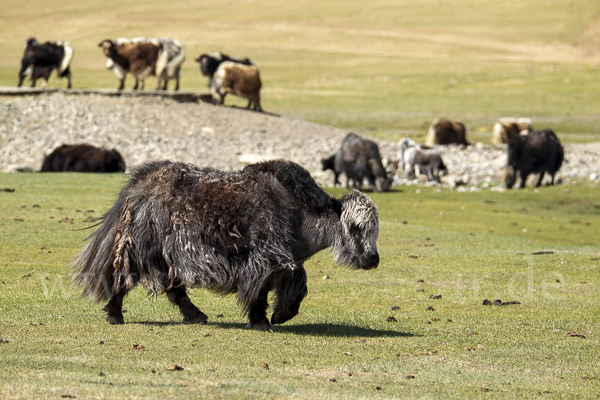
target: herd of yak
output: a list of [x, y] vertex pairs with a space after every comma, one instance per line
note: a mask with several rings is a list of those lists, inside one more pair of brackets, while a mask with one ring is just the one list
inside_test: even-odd
[[[322, 160], [323, 169], [334, 171], [334, 185], [339, 184], [340, 173], [345, 175], [347, 189], [351, 185], [356, 189], [360, 189], [365, 179], [373, 191], [386, 191], [390, 189], [394, 175], [402, 171], [410, 181], [422, 173], [429, 180], [440, 182], [440, 176], [448, 172], [439, 152], [434, 146], [449, 144], [468, 145], [465, 125], [459, 121], [439, 118], [431, 124], [425, 144], [421, 146], [408, 138], [399, 142], [397, 162], [384, 166], [376, 143], [353, 134], [348, 134], [341, 143], [337, 152], [329, 158]], [[141, 37], [132, 39], [103, 40], [99, 45], [107, 59], [106, 67], [114, 72], [119, 80], [118, 89], [123, 89], [126, 74], [131, 73], [135, 79], [134, 89], [143, 89], [145, 76], [154, 75], [158, 78], [157, 89], [166, 90], [169, 80], [175, 79], [175, 90], [179, 89], [181, 67], [185, 59], [185, 49], [179, 41], [167, 37], [153, 38]], [[562, 147], [554, 132], [547, 130], [536, 131], [528, 118], [501, 118], [494, 126], [492, 144], [508, 143], [508, 166], [506, 176], [506, 187], [511, 188], [516, 182], [518, 175], [521, 179], [520, 187], [524, 187], [527, 177], [534, 172], [539, 174], [537, 185], [541, 184], [544, 174], [549, 173], [553, 185], [555, 172], [560, 168], [564, 155]], [[248, 108], [261, 112], [260, 97], [261, 81], [258, 69], [253, 61], [247, 58], [236, 58], [218, 52], [199, 55], [196, 60], [199, 64], [201, 73], [208, 78], [213, 104], [223, 104], [226, 95], [230, 93], [248, 99]], [[74, 52], [68, 43], [63, 41], [40, 43], [33, 37], [25, 42], [25, 52], [22, 59], [18, 87], [27, 76], [31, 79], [33, 88], [38, 78], [43, 78], [44, 87], [52, 71], [56, 68], [58, 76], [68, 78], [68, 88], [72, 87], [70, 65]], [[97, 149], [87, 145], [77, 146], [63, 146], [46, 156], [41, 171], [116, 172], [123, 172], [126, 165], [120, 154], [114, 150]]]
[[[105, 39], [99, 45], [107, 59], [106, 68], [113, 71], [119, 80], [118, 90], [123, 90], [127, 73], [133, 75], [135, 81], [134, 90], [144, 88], [144, 80], [149, 74], [158, 78], [157, 89], [167, 90], [169, 80], [175, 80], [175, 90], [179, 90], [181, 69], [182, 65], [185, 60], [185, 49], [178, 40], [165, 37], [153, 38], [139, 37], [134, 39], [120, 38], [115, 40]], [[259, 71], [252, 60], [235, 58], [219, 52], [200, 55], [195, 61], [199, 63], [201, 73], [209, 79], [209, 85], [214, 104], [223, 104], [226, 95], [230, 93], [249, 100], [248, 107], [258, 111], [262, 111], [260, 104], [260, 90], [262, 86]], [[40, 43], [33, 37], [25, 41], [25, 49], [20, 68], [18, 86], [22, 85], [24, 79], [29, 77], [33, 88], [39, 78], [43, 79], [42, 87], [46, 87], [51, 72], [56, 69], [58, 76], [68, 78], [68, 88], [72, 87], [70, 66], [74, 52], [68, 42], [63, 41]]]
[[[437, 119], [431, 125], [426, 138], [426, 144], [420, 145], [410, 138], [404, 138], [399, 142], [396, 161], [388, 161], [385, 169], [376, 143], [352, 133], [346, 135], [338, 149], [331, 157], [322, 160], [323, 170], [332, 170], [334, 174], [334, 186], [339, 184], [339, 174], [346, 175], [346, 189], [352, 184], [359, 191], [363, 181], [367, 180], [373, 191], [388, 191], [395, 175], [403, 172], [408, 180], [416, 179], [418, 173], [426, 176], [427, 180], [440, 182], [440, 177], [448, 172], [439, 151], [435, 146], [453, 144], [468, 146], [465, 124], [457, 120]], [[494, 125], [492, 143], [496, 144], [507, 143], [507, 168], [505, 178], [506, 188], [512, 188], [520, 176], [520, 188], [524, 187], [529, 174], [538, 173], [536, 186], [540, 186], [546, 172], [550, 177], [550, 184], [554, 184], [555, 173], [559, 170], [564, 159], [564, 151], [556, 134], [550, 129], [534, 130], [531, 120], [524, 118], [502, 118]]]
[[[331, 196], [318, 186], [308, 171], [298, 164], [286, 160], [267, 161], [250, 165], [238, 172], [224, 172], [171, 161], [151, 162], [138, 168], [89, 238], [89, 242], [72, 263], [74, 283], [83, 289], [83, 296], [105, 302], [106, 320], [112, 324], [124, 324], [123, 299], [139, 283], [151, 293], [165, 293], [169, 301], [179, 308], [185, 323], [207, 324], [209, 318], [190, 300], [187, 287], [203, 287], [222, 294], [234, 293], [248, 320], [247, 329], [270, 330], [272, 324], [281, 324], [296, 316], [308, 290], [304, 262], [320, 250], [331, 247], [336, 263], [355, 269], [371, 270], [380, 264], [377, 242], [379, 232], [378, 211], [373, 199], [359, 191], [365, 180], [373, 191], [389, 191], [395, 174], [402, 171], [408, 179], [415, 179], [418, 173], [438, 182], [447, 169], [436, 145], [456, 144], [467, 146], [465, 125], [457, 120], [439, 119], [432, 123], [425, 144], [421, 145], [409, 138], [399, 141], [397, 161], [384, 166], [377, 143], [352, 133], [347, 134], [334, 154], [322, 160], [322, 168], [334, 172], [334, 185], [339, 184], [339, 175], [345, 175], [347, 187], [358, 189], [338, 199]], [[175, 79], [178, 90], [181, 65], [185, 57], [182, 44], [168, 37], [103, 40], [99, 45], [107, 58], [107, 66], [119, 77], [119, 89], [123, 89], [126, 73], [135, 75], [135, 88], [143, 89], [146, 75], [153, 74], [159, 79], [157, 89], [166, 90], [169, 79]], [[519, 174], [522, 188], [529, 174], [539, 172], [538, 187], [547, 172], [552, 178], [563, 162], [564, 152], [558, 139], [552, 130], [534, 130], [530, 120], [502, 118], [494, 126], [494, 144], [507, 143], [508, 159], [507, 188], [513, 187]], [[226, 94], [231, 93], [249, 99], [248, 108], [260, 111], [260, 76], [254, 63], [248, 59], [232, 58], [220, 52], [198, 56], [201, 73], [208, 77], [213, 101], [221, 105]], [[85, 145], [61, 145], [45, 156], [41, 171], [125, 172], [125, 161], [117, 151]], [[45, 83], [54, 69], [71, 84], [70, 62], [74, 52], [66, 42], [40, 44], [33, 38], [27, 41], [19, 77], [19, 87], [27, 76], [35, 87], [36, 79], [43, 78]], [[267, 318], [268, 298], [271, 291], [275, 293], [271, 318]]]
[[[352, 188], [360, 190], [365, 180], [373, 192], [390, 191], [395, 176], [404, 173], [405, 179], [412, 180], [417, 178], [417, 174], [421, 174], [431, 181], [440, 182], [440, 177], [448, 172], [438, 148], [434, 145], [460, 143], [457, 138], [465, 140], [463, 123], [441, 119], [433, 122], [427, 137], [427, 145], [420, 145], [410, 138], [404, 138], [398, 143], [397, 160], [383, 161], [378, 146], [375, 142], [352, 133], [346, 135], [333, 155], [321, 160], [323, 170], [332, 170], [334, 175], [333, 186], [340, 184], [339, 176], [343, 174], [346, 179], [346, 189]], [[524, 187], [528, 176], [533, 173], [539, 173], [536, 186], [540, 186], [545, 173], [549, 173], [553, 185], [555, 174], [562, 164], [564, 156], [563, 148], [553, 130], [526, 130], [512, 132], [504, 128], [520, 123], [513, 119], [504, 118], [497, 122], [494, 128], [504, 140], [508, 140], [508, 166], [505, 179], [507, 188], [512, 188], [520, 175], [520, 188]], [[62, 145], [45, 154], [40, 172], [125, 172], [126, 166], [123, 157], [115, 150], [102, 149], [85, 144], [79, 145]], [[462, 134], [456, 135], [455, 131], [440, 128], [460, 125]], [[529, 121], [527, 126], [532, 127]]]

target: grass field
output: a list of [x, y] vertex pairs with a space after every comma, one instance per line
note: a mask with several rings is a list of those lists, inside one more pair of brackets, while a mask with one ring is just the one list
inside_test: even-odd
[[[380, 208], [380, 267], [372, 271], [351, 271], [333, 265], [330, 253], [322, 252], [306, 263], [309, 291], [297, 317], [269, 333], [247, 331], [234, 297], [220, 297], [197, 288], [190, 297], [210, 318], [209, 326], [187, 326], [163, 296], [154, 299], [138, 288], [125, 299], [126, 326], [108, 326], [100, 305], [78, 298], [79, 293], [68, 286], [69, 264], [83, 245], [92, 222], [109, 208], [127, 178], [119, 175], [45, 174], [0, 175], [0, 188], [15, 188], [14, 193], [0, 191], [0, 398], [194, 398], [233, 399], [327, 398], [331, 399], [420, 398], [597, 398], [600, 388], [599, 334], [600, 256], [600, 203], [597, 186], [577, 185], [516, 191], [464, 193], [432, 188], [406, 188], [372, 196]], [[555, 128], [563, 142], [600, 141], [600, 4], [595, 0], [448, 1], [430, 0], [317, 1], [243, 0], [217, 1], [56, 1], [0, 1], [0, 86], [15, 86], [24, 42], [31, 35], [44, 40], [68, 40], [76, 51], [72, 66], [75, 88], [116, 88], [117, 82], [97, 45], [105, 37], [170, 36], [181, 40], [188, 49], [181, 89], [203, 91], [207, 87], [193, 59], [203, 52], [219, 51], [252, 58], [261, 68], [263, 107], [269, 111], [344, 128], [375, 137], [396, 140], [409, 135], [422, 140], [432, 119], [443, 116], [464, 119], [471, 140], [489, 141], [492, 124], [501, 116], [529, 116], [538, 128]], [[483, 299], [521, 302], [506, 306], [482, 306]], [[51, 76], [50, 87], [65, 87], [66, 82]], [[181, 365], [182, 371], [167, 371], [171, 365]], [[148, 78], [147, 87], [155, 86], [155, 78]]]
[[[109, 208], [126, 179], [118, 175], [50, 174], [2, 175], [0, 187], [14, 188], [15, 192], [0, 192], [0, 340], [0, 398], [56, 398], [71, 396], [78, 398], [333, 398], [596, 398], [600, 388], [599, 336], [600, 248], [597, 242], [600, 224], [598, 190], [584, 185], [520, 191], [464, 193], [430, 188], [407, 188], [384, 194], [371, 194], [380, 209], [380, 267], [371, 271], [352, 271], [333, 265], [329, 252], [321, 252], [307, 263], [309, 293], [297, 317], [269, 333], [246, 331], [234, 297], [221, 297], [200, 289], [192, 290], [191, 298], [211, 318], [208, 326], [185, 325], [163, 295], [153, 300], [141, 289], [134, 290], [125, 301], [127, 325], [108, 326], [100, 305], [81, 299], [68, 285], [69, 263], [84, 244], [88, 217], [98, 217]], [[483, 306], [482, 300], [520, 301], [521, 305]], [[181, 371], [167, 371], [172, 364], [184, 367]], [[430, 299], [431, 294], [442, 294], [441, 299]], [[551, 254], [531, 255], [543, 249]]]
[[[15, 0], [5, 0], [0, 5], [0, 85], [15, 86], [24, 40], [32, 35], [41, 40], [67, 39], [75, 49], [73, 64], [74, 86], [82, 88], [115, 88], [118, 82], [112, 73], [104, 69], [105, 61], [97, 45], [104, 38], [144, 36], [169, 36], [177, 38], [186, 45], [187, 53], [182, 85], [183, 90], [206, 90], [206, 80], [201, 77], [194, 59], [201, 53], [219, 50], [231, 54], [251, 57], [260, 67], [264, 86], [262, 96], [265, 110], [354, 130], [372, 136], [396, 140], [407, 135], [421, 140], [433, 119], [441, 116], [461, 118], [466, 122], [473, 140], [489, 141], [492, 124], [501, 116], [529, 116], [540, 128], [549, 127], [558, 131], [564, 141], [596, 141], [600, 132], [600, 67], [600, 3], [593, 0], [533, 0], [490, 2], [486, 0], [458, 1], [419, 0], [327, 1], [306, 0], [297, 2], [256, 0], [216, 1], [179, 1], [168, 5], [156, 0], [140, 2], [67, 0], [51, 3], [33, 0], [25, 7]], [[67, 83], [52, 77], [49, 85], [63, 87]], [[154, 87], [155, 78], [149, 78], [148, 87]]]

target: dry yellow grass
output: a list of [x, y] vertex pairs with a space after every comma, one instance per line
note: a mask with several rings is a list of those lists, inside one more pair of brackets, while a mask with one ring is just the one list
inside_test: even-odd
[[[357, 130], [376, 136], [392, 138], [407, 134], [422, 135], [425, 126], [438, 116], [458, 117], [465, 120], [473, 133], [491, 125], [500, 116], [530, 116], [542, 126], [594, 140], [599, 132], [600, 105], [595, 99], [600, 89], [600, 4], [595, 0], [569, 1], [526, 0], [505, 2], [420, 0], [330, 1], [180, 1], [169, 4], [155, 0], [142, 2], [92, 1], [28, 2], [26, 7], [14, 0], [4, 0], [0, 8], [0, 85], [15, 86], [24, 39], [34, 35], [41, 40], [67, 39], [75, 49], [73, 64], [74, 87], [115, 88], [117, 83], [114, 75], [104, 69], [105, 60], [97, 46], [103, 38], [145, 36], [171, 36], [182, 41], [188, 50], [182, 81], [183, 90], [206, 90], [206, 79], [201, 76], [193, 59], [202, 53], [217, 50], [254, 59], [260, 67], [264, 85], [263, 104], [267, 110]], [[50, 86], [64, 87], [66, 83], [52, 76]], [[489, 131], [476, 137], [484, 139]], [[150, 78], [149, 88], [156, 82]]]

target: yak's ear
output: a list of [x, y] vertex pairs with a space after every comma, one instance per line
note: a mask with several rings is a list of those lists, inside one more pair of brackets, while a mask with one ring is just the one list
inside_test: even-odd
[[339, 200], [332, 197], [330, 200], [332, 208], [338, 217], [339, 218], [341, 218], [342, 210], [342, 202]]

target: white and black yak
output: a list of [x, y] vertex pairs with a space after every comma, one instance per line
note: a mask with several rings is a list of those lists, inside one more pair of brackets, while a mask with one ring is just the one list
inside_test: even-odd
[[25, 51], [21, 63], [21, 68], [19, 72], [18, 88], [22, 85], [23, 81], [26, 77], [30, 78], [32, 82], [31, 87], [35, 87], [37, 79], [42, 78], [43, 80], [42, 87], [46, 87], [51, 72], [56, 69], [59, 77], [66, 77], [68, 80], [68, 88], [72, 88], [70, 65], [74, 52], [70, 45], [66, 41], [48, 42], [41, 44], [34, 38], [30, 38], [25, 43]]
[[[167, 161], [150, 163], [140, 167], [119, 195], [115, 204], [106, 214], [98, 229], [89, 236], [89, 242], [74, 262], [74, 283], [83, 288], [82, 296], [108, 302], [104, 309], [111, 324], [123, 324], [122, 304], [124, 296], [140, 282], [151, 294], [165, 292], [172, 303], [178, 306], [185, 323], [207, 324], [209, 318], [193, 304], [187, 294], [187, 287], [203, 287], [222, 294], [237, 293], [238, 302], [249, 319], [248, 329], [269, 330], [272, 324], [282, 324], [295, 316], [307, 291], [304, 262], [320, 250], [331, 247], [337, 263], [356, 269], [374, 269], [380, 262], [376, 244], [379, 230], [377, 207], [369, 197], [359, 192], [348, 194], [340, 199], [332, 198], [319, 187], [304, 168], [292, 162], [279, 160], [249, 165], [239, 172], [225, 172]], [[270, 323], [266, 315], [268, 291], [274, 291], [276, 297]]]
[[505, 182], [508, 189], [512, 188], [517, 180], [517, 173], [521, 179], [519, 187], [524, 188], [528, 176], [532, 173], [540, 173], [535, 187], [540, 187], [545, 172], [551, 176], [551, 184], [554, 185], [554, 178], [555, 174], [560, 168], [564, 159], [564, 151], [560, 142], [555, 133], [549, 129], [529, 132], [527, 135], [519, 135], [511, 138], [508, 144], [508, 151], [507, 170]]

